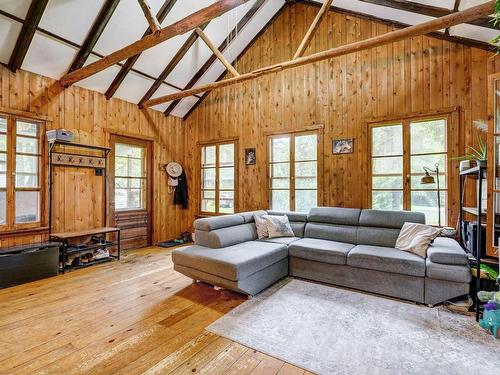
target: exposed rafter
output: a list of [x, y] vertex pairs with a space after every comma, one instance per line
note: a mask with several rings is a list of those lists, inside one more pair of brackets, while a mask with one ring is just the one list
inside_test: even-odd
[[463, 23], [491, 14], [494, 10], [495, 0], [455, 13], [416, 25], [401, 29], [353, 43], [333, 48], [307, 56], [258, 69], [252, 72], [213, 83], [202, 85], [196, 88], [169, 95], [164, 96], [147, 101], [144, 105], [148, 107], [212, 90], [218, 88], [228, 86], [278, 72], [344, 55], [361, 51], [369, 48], [373, 48], [413, 37], [427, 34], [448, 27]]
[[[187, 52], [194, 44], [198, 38], [198, 34], [196, 32], [192, 32], [188, 39], [185, 41], [176, 54], [161, 73], [138, 103], [139, 107], [143, 108], [142, 107], [144, 102], [150, 99], [153, 95], [174, 69], [183, 58]], [[203, 30], [209, 24], [207, 23], [199, 27]]]
[[220, 0], [215, 3], [194, 13], [175, 23], [159, 30], [158, 31], [143, 38], [97, 61], [65, 75], [60, 80], [61, 86], [68, 86], [74, 83], [89, 77], [119, 62], [153, 47], [167, 40], [190, 31], [212, 19], [221, 15], [245, 3], [250, 0]]
[[[374, 4], [419, 14], [439, 18], [451, 14], [458, 11], [458, 6], [456, 11], [445, 8], [427, 5], [411, 1], [401, 0], [360, 0], [360, 1]], [[484, 16], [477, 19], [466, 22], [466, 23], [487, 28], [490, 28], [498, 30], [498, 27], [496, 27], [490, 22], [490, 18], [488, 16]]]
[[42, 16], [48, 2], [48, 0], [32, 0], [27, 14], [22, 27], [21, 31], [17, 40], [9, 62], [9, 68], [12, 72], [16, 72], [21, 67]]
[[[218, 49], [220, 51], [224, 51], [232, 40], [236, 37], [238, 33], [244, 28], [251, 19], [258, 11], [262, 7], [266, 0], [257, 0], [254, 4], [240, 20], [235, 28], [231, 32], [228, 36], [221, 44]], [[199, 70], [195, 74], [192, 78], [187, 84], [184, 89], [185, 90], [192, 88], [205, 73], [210, 67], [217, 59], [217, 55], [213, 54], [211, 56]], [[169, 115], [178, 104], [180, 100], [174, 100], [165, 111], [165, 115]], [[260, 34], [255, 37], [257, 38]]]
[[315, 32], [319, 26], [324, 17], [328, 14], [330, 8], [333, 0], [325, 0], [319, 11], [305, 35], [298, 48], [293, 58], [294, 59], [302, 56], [309, 45], [313, 37]]
[[[113, 96], [127, 75], [132, 69], [134, 64], [136, 63], [139, 58], [141, 54], [139, 53], [127, 59], [123, 66], [110, 85], [105, 94], [106, 98], [109, 99]], [[165, 0], [156, 17], [161, 24], [170, 12], [175, 4], [177, 0]], [[148, 27], [144, 33], [142, 37], [143, 38], [148, 35], [153, 31]]]
[[68, 70], [70, 72], [82, 67], [95, 46], [97, 42], [109, 21], [120, 1], [121, 0], [106, 0], [100, 11], [79, 51]]
[[237, 71], [227, 60], [220, 51], [213, 44], [207, 36], [200, 28], [196, 28], [195, 31], [198, 35], [205, 43], [210, 49], [213, 53], [226, 68], [233, 76], [238, 76], [240, 75]]
[[158, 31], [161, 28], [159, 20], [157, 18], [153, 13], [151, 8], [149, 4], [146, 0], [138, 0], [140, 6], [149, 25], [149, 28], [154, 32]]

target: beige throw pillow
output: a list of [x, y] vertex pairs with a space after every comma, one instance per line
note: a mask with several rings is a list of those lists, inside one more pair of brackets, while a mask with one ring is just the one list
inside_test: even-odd
[[269, 238], [284, 237], [294, 237], [294, 234], [289, 222], [287, 215], [280, 216], [268, 215], [264, 215], [263, 218], [265, 219], [269, 236]]
[[442, 229], [416, 223], [405, 222], [399, 234], [395, 247], [398, 249], [415, 254], [423, 258], [427, 258], [427, 250], [432, 241], [439, 235]]
[[269, 236], [266, 221], [262, 216], [253, 215], [258, 237], [258, 239], [262, 239], [269, 238]]

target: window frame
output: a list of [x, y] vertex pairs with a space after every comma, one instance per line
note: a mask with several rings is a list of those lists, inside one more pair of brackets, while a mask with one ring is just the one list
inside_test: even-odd
[[[0, 225], [0, 231], [6, 233], [15, 233], [19, 231], [34, 229], [45, 229], [48, 220], [47, 209], [47, 172], [44, 167], [48, 160], [46, 150], [45, 137], [46, 121], [19, 114], [19, 115], [6, 112], [0, 112], [0, 117], [7, 119], [6, 148], [7, 161], [6, 166], [6, 188], [0, 189], [6, 192], [6, 222]], [[19, 223], [16, 222], [16, 217], [15, 196], [18, 191], [37, 191], [39, 195], [38, 208], [38, 212], [39, 220], [31, 222]], [[38, 160], [38, 187], [16, 187], [16, 163], [18, 155], [23, 155], [36, 156]], [[37, 125], [37, 136], [18, 135], [21, 137], [37, 139], [38, 143], [38, 153], [32, 154], [17, 152], [17, 121], [25, 122]]]
[[[199, 167], [200, 165], [199, 173], [200, 183], [198, 184], [199, 188], [199, 193], [198, 216], [213, 216], [230, 215], [238, 212], [238, 186], [239, 154], [238, 141], [235, 137], [234, 139], [226, 139], [218, 141], [212, 141], [200, 143], [198, 145]], [[234, 160], [233, 164], [234, 172], [234, 184], [233, 189], [221, 189], [219, 185], [220, 169], [228, 166], [220, 167], [219, 154], [219, 149], [221, 145], [226, 145], [229, 144], [233, 144], [234, 150]], [[215, 169], [215, 189], [203, 189], [203, 172], [205, 168], [203, 168], [202, 149], [206, 147], [215, 147], [216, 150], [215, 155], [215, 167], [210, 167]], [[220, 191], [233, 191], [234, 197], [233, 206], [234, 208], [233, 213], [220, 212], [219, 201]], [[203, 211], [202, 206], [204, 191], [215, 191], [215, 211], [213, 212]]]
[[[389, 191], [402, 191], [403, 195], [403, 210], [411, 210], [411, 193], [414, 191], [432, 191], [437, 193], [437, 189], [431, 188], [412, 189], [411, 182], [411, 177], [416, 175], [411, 173], [411, 160], [412, 156], [426, 155], [446, 155], [446, 163], [445, 167], [446, 177], [446, 182], [445, 186], [440, 188], [441, 193], [445, 193], [446, 200], [444, 206], [444, 217], [441, 217], [441, 225], [446, 226], [453, 221], [452, 214], [449, 208], [453, 206], [452, 198], [454, 193], [453, 180], [453, 158], [456, 157], [456, 150], [452, 146], [457, 141], [453, 134], [456, 125], [454, 119], [454, 115], [458, 116], [458, 109], [454, 109], [447, 111], [436, 111], [436, 113], [426, 114], [415, 114], [404, 117], [396, 117], [389, 119], [374, 120], [367, 123], [368, 127], [367, 141], [368, 175], [369, 173], [367, 199], [368, 207], [372, 208], [372, 192], [384, 189], [373, 189], [373, 168], [372, 143], [372, 129], [378, 127], [402, 125], [402, 131], [403, 152], [401, 156], [403, 160], [403, 169], [402, 173], [403, 185], [402, 189], [386, 189]], [[434, 120], [444, 120], [446, 123], [446, 152], [421, 153], [411, 153], [411, 124]], [[427, 166], [434, 170], [434, 164]], [[443, 172], [441, 170], [440, 175], [441, 178]], [[422, 176], [426, 173], [422, 171]]]
[[[267, 158], [266, 163], [266, 168], [267, 174], [266, 178], [267, 192], [267, 206], [271, 211], [272, 197], [272, 190], [290, 190], [290, 211], [295, 211], [295, 190], [313, 190], [315, 189], [295, 189], [295, 138], [301, 136], [314, 134], [316, 137], [316, 160], [310, 160], [298, 161], [301, 162], [308, 162], [315, 161], [317, 165], [316, 186], [317, 202], [317, 206], [322, 205], [322, 180], [323, 176], [322, 169], [323, 164], [322, 143], [322, 126], [311, 129], [274, 133], [268, 135], [266, 141]], [[272, 151], [271, 150], [271, 140], [284, 137], [290, 137], [290, 156], [289, 160], [290, 168], [290, 185], [289, 189], [272, 189], [271, 174], [271, 165], [280, 162], [271, 162]]]

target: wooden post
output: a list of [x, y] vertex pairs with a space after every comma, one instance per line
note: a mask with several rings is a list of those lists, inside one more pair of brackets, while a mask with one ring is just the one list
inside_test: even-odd
[[138, 0], [139, 3], [151, 29], [153, 33], [161, 29], [160, 23], [156, 17], [153, 13], [151, 8], [149, 4], [146, 0]]
[[494, 10], [495, 0], [452, 14], [416, 25], [397, 30], [381, 35], [364, 40], [333, 48], [304, 57], [300, 57], [296, 59], [265, 67], [246, 74], [207, 84], [191, 89], [149, 100], [143, 104], [148, 107], [194, 95], [215, 89], [254, 79], [258, 77], [328, 59], [384, 45], [417, 36], [423, 35], [452, 26], [470, 21], [486, 15], [492, 14]]
[[187, 32], [223, 14], [232, 9], [249, 1], [250, 0], [220, 0], [215, 3], [194, 13], [139, 40], [92, 63], [72, 72], [66, 74], [60, 80], [60, 84], [65, 87], [91, 76], [117, 63], [157, 45], [169, 39]]
[[304, 37], [297, 50], [292, 60], [294, 60], [302, 56], [305, 51], [309, 45], [313, 37], [315, 32], [323, 19], [328, 13], [330, 7], [333, 1], [334, 0], [326, 0], [323, 4]]
[[222, 54], [212, 43], [204, 32], [198, 27], [195, 31], [199, 37], [203, 40], [215, 55], [232, 75], [236, 77], [240, 75], [236, 70], [226, 59]]

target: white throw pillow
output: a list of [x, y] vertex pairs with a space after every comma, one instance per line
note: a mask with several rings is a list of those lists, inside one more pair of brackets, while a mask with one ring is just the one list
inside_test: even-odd
[[266, 221], [262, 216], [253, 215], [258, 237], [258, 239], [262, 239], [269, 238], [269, 236]]
[[399, 234], [395, 247], [398, 249], [415, 254], [423, 258], [427, 258], [427, 250], [432, 241], [439, 235], [442, 229], [416, 223], [405, 222]]
[[287, 215], [280, 216], [270, 215], [264, 215], [263, 217], [265, 220], [269, 237], [269, 238], [284, 237], [294, 237], [294, 234], [289, 222]]

